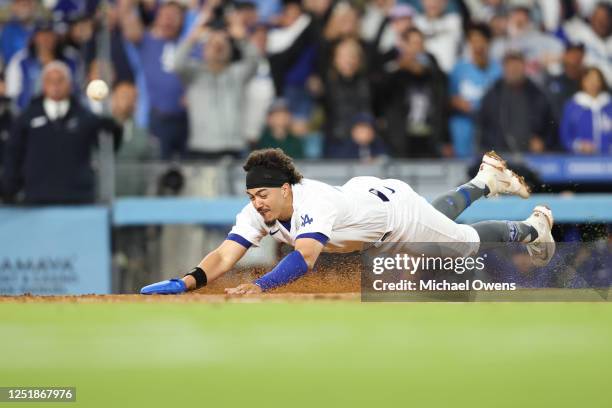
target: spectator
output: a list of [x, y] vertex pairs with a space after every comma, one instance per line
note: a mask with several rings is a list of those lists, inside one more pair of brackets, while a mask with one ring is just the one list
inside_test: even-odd
[[[248, 81], [245, 92], [244, 113], [243, 119], [245, 136], [249, 144], [253, 144], [259, 137], [265, 125], [268, 111], [275, 97], [274, 84], [271, 76], [270, 67], [268, 60], [264, 58], [259, 58], [255, 76]], [[268, 30], [265, 25], [260, 24], [254, 28], [250, 39], [257, 48], [261, 56], [266, 54], [267, 34]]]
[[612, 154], [612, 101], [602, 72], [598, 68], [592, 67], [587, 69], [581, 81], [581, 90], [566, 104], [563, 114], [560, 133], [563, 146], [567, 151], [579, 154]]
[[395, 67], [391, 67], [377, 88], [377, 111], [381, 113], [386, 126], [383, 134], [386, 144], [393, 155], [397, 157], [436, 157], [450, 154], [448, 139], [448, 97], [446, 76], [439, 68], [433, 57], [425, 52], [423, 34], [417, 29], [413, 28], [404, 33], [400, 46], [400, 58]]
[[75, 83], [83, 86], [86, 82], [86, 75], [88, 60], [86, 45], [91, 42], [94, 37], [95, 33], [94, 21], [93, 16], [87, 15], [77, 15], [70, 18], [68, 22], [69, 24], [66, 42], [65, 54], [71, 57], [71, 59], [78, 62], [78, 66], [75, 69]]
[[527, 74], [535, 81], [541, 83], [546, 73], [558, 74], [560, 71], [560, 62], [563, 51], [563, 45], [558, 39], [549, 34], [543, 33], [537, 29], [532, 20], [529, 7], [519, 6], [513, 8], [509, 15], [507, 31], [508, 36], [496, 39], [492, 44], [491, 51], [492, 57], [500, 61], [506, 53], [510, 51], [520, 51], [524, 56], [526, 64]]
[[352, 125], [350, 129], [350, 138], [339, 143], [334, 148], [334, 158], [349, 159], [357, 159], [363, 162], [371, 162], [386, 155], [386, 148], [381, 138], [377, 135], [374, 117], [368, 113], [360, 113], [353, 118]]
[[318, 59], [319, 57], [319, 69], [323, 76], [332, 63], [332, 55], [337, 44], [344, 39], [350, 38], [359, 39], [359, 31], [360, 17], [357, 9], [344, 1], [336, 4], [332, 10], [330, 18], [324, 28], [322, 37], [319, 44]]
[[283, 11], [279, 18], [279, 27], [270, 30], [267, 45], [268, 55], [277, 96], [285, 96], [294, 119], [306, 121], [310, 118], [313, 107], [313, 100], [306, 87], [308, 80], [314, 72], [317, 58], [316, 41], [316, 34], [311, 17], [305, 13], [299, 0], [284, 0]]
[[422, 0], [424, 14], [416, 16], [414, 22], [416, 27], [423, 32], [425, 39], [425, 47], [436, 59], [444, 72], [450, 72], [455, 63], [458, 52], [458, 47], [462, 39], [462, 20], [460, 15], [456, 13], [445, 13], [448, 1], [446, 0]]
[[291, 114], [285, 101], [281, 99], [277, 99], [271, 106], [268, 114], [267, 125], [256, 145], [256, 149], [271, 148], [280, 148], [288, 155], [296, 159], [300, 159], [304, 157], [302, 141], [291, 132]]
[[[495, 16], [507, 13], [509, 8], [520, 6], [527, 7], [534, 11], [538, 17], [538, 23], [548, 32], [555, 32], [559, 25], [562, 15], [562, 4], [565, 0], [468, 0], [464, 0], [474, 22], [487, 23]], [[567, 8], [568, 2], [563, 5]]]
[[40, 73], [45, 65], [51, 61], [56, 60], [61, 60], [69, 66], [73, 76], [76, 68], [77, 62], [65, 56], [63, 52], [63, 47], [59, 35], [54, 31], [54, 27], [52, 23], [47, 21], [41, 21], [37, 25], [28, 47], [16, 53], [11, 60], [7, 68], [6, 73], [7, 95], [13, 99], [20, 110], [25, 108], [33, 97], [37, 94], [41, 92], [41, 78]]
[[[151, 137], [146, 129], [138, 127], [134, 119], [134, 115], [137, 99], [137, 89], [132, 83], [123, 82], [116, 85], [111, 96], [111, 112], [114, 119], [122, 126], [123, 134], [123, 141], [117, 153], [117, 163], [128, 162], [128, 163], [141, 162], [152, 160], [158, 157], [159, 151], [159, 146], [156, 139]], [[145, 175], [139, 171], [132, 171], [134, 172], [125, 173], [118, 177], [115, 184], [116, 189], [115, 194], [118, 196], [128, 196], [145, 195], [147, 187]]]
[[151, 138], [146, 129], [138, 128], [134, 122], [134, 115], [137, 98], [137, 89], [132, 83], [123, 82], [116, 85], [113, 90], [111, 97], [111, 112], [113, 117], [123, 128], [123, 140], [121, 146], [118, 150], [117, 155], [117, 160], [134, 161], [142, 161], [156, 158], [157, 150], [159, 147], [157, 142]]
[[239, 23], [245, 26], [249, 31], [255, 28], [259, 21], [258, 9], [256, 3], [252, 0], [239, 0], [234, 2], [235, 6], [235, 10], [234, 14], [239, 21]]
[[469, 27], [467, 33], [470, 54], [470, 58], [457, 63], [450, 76], [450, 83], [451, 105], [455, 113], [450, 119], [450, 128], [455, 156], [460, 157], [469, 157], [474, 154], [474, 119], [480, 107], [480, 102], [488, 88], [501, 76], [502, 68], [497, 62], [490, 59], [489, 50], [491, 35], [490, 29], [485, 24], [476, 24]]
[[569, 44], [566, 49], [563, 56], [563, 72], [558, 75], [548, 75], [545, 81], [545, 90], [551, 103], [552, 112], [555, 130], [553, 130], [553, 134], [558, 134], [558, 128], [561, 122], [564, 107], [566, 103], [574, 94], [580, 90], [580, 82], [585, 68], [583, 63], [584, 55], [584, 47], [582, 44], [578, 45], [573, 45]]
[[495, 150], [505, 152], [522, 152], [541, 153], [545, 151], [549, 136], [549, 125], [551, 121], [551, 110], [548, 100], [543, 92], [527, 77], [524, 56], [515, 52], [509, 52], [503, 59], [503, 78], [497, 81], [485, 95], [482, 101], [478, 119], [480, 138], [480, 149], [485, 150]]
[[612, 31], [612, 17], [610, 4], [601, 2], [596, 5], [591, 13], [589, 22], [587, 23], [578, 16], [575, 16], [563, 25], [562, 34], [570, 43], [581, 43], [585, 45], [585, 57], [584, 64], [591, 66], [596, 66], [602, 70], [608, 83], [612, 85], [612, 39], [610, 35]]
[[370, 64], [374, 70], [378, 70], [387, 63], [398, 58], [398, 45], [404, 32], [413, 27], [413, 20], [416, 14], [414, 10], [411, 6], [404, 4], [399, 4], [390, 9], [388, 17], [374, 39], [373, 44], [370, 46], [371, 52]]
[[[68, 39], [70, 51], [82, 57], [82, 71], [78, 74], [85, 77], [88, 71], [91, 72], [91, 64], [95, 64], [103, 67], [103, 72], [99, 75], [114, 85], [123, 82], [135, 83], [135, 75], [129, 59], [119, 25], [118, 8], [109, 6], [101, 17], [101, 21], [96, 21], [93, 15], [84, 14], [73, 16], [70, 22]], [[105, 30], [95, 30], [103, 23]], [[110, 49], [106, 48], [107, 42]]]
[[506, 40], [508, 25], [508, 13], [504, 12], [500, 12], [493, 15], [489, 21], [488, 24], [491, 29], [493, 39], [492, 43]]
[[0, 35], [0, 48], [2, 59], [4, 64], [8, 64], [12, 57], [19, 51], [27, 47], [29, 39], [34, 29], [34, 22], [36, 7], [36, 2], [33, 0], [14, 0], [11, 5], [11, 13], [8, 21], [4, 26]]
[[71, 96], [71, 73], [69, 68], [64, 62], [52, 61], [45, 66], [42, 73], [43, 95], [34, 99], [17, 119], [12, 129], [5, 154], [4, 194], [9, 201], [13, 200], [19, 191], [23, 189], [25, 204], [81, 204], [94, 202], [95, 198], [94, 172], [92, 166], [92, 150], [98, 141], [98, 133], [102, 130], [112, 131], [118, 146], [121, 136], [121, 130], [113, 120], [97, 117], [84, 108], [76, 98]]
[[333, 65], [326, 74], [324, 81], [324, 88], [323, 102], [325, 114], [325, 157], [335, 157], [335, 148], [342, 144], [350, 138], [350, 131], [354, 117], [361, 112], [370, 112], [372, 109], [371, 94], [364, 64], [363, 50], [359, 42], [355, 39], [348, 38], [340, 42], [335, 49], [333, 59]]
[[[258, 49], [246, 39], [246, 27], [236, 21], [234, 25], [228, 26], [228, 31], [215, 26], [199, 26], [180, 44], [176, 54], [175, 68], [187, 88], [186, 98], [191, 120], [189, 145], [189, 157], [196, 159], [208, 159], [221, 157], [227, 155], [239, 157], [247, 147], [241, 119], [246, 85], [256, 72], [260, 55]], [[195, 43], [203, 34], [208, 37], [204, 47], [205, 61], [190, 61], [189, 54]], [[232, 48], [231, 39], [236, 41], [241, 50], [243, 59], [233, 63], [231, 61]]]
[[[0, 81], [0, 180], [2, 179], [4, 163], [4, 156], [5, 146], [10, 134], [10, 130], [13, 119], [11, 109], [11, 99], [5, 96], [5, 84], [3, 78]], [[2, 184], [0, 181], [0, 198], [2, 197]]]
[[324, 29], [324, 36], [325, 40], [333, 43], [346, 38], [359, 38], [360, 28], [360, 16], [358, 10], [349, 3], [343, 1], [337, 3], [333, 8], [329, 19]]
[[122, 31], [125, 39], [136, 46], [135, 52], [143, 76], [146, 88], [142, 90], [146, 93], [150, 112], [149, 121], [149, 131], [159, 139], [162, 159], [169, 159], [175, 157], [181, 157], [185, 155], [188, 131], [188, 122], [187, 115], [183, 102], [184, 91], [183, 86], [178, 76], [173, 70], [172, 64], [183, 25], [184, 17], [184, 8], [180, 3], [172, 1], [162, 3], [156, 13], [150, 30], [145, 28], [136, 8], [133, 0], [119, 0], [119, 11]]

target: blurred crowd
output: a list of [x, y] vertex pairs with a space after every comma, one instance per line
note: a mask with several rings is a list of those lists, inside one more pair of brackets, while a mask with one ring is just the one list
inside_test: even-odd
[[[524, 153], [568, 152], [578, 154], [612, 154], [612, 101], [607, 86], [612, 83], [612, 2], [591, 0], [164, 0], [0, 0], [4, 22], [0, 34], [0, 140], [5, 196], [10, 196], [26, 183], [32, 186], [31, 201], [46, 202], [47, 192], [91, 185], [93, 175], [75, 170], [91, 161], [91, 151], [98, 141], [93, 135], [102, 130], [115, 136], [118, 160], [211, 160], [227, 156], [241, 157], [253, 148], [280, 147], [295, 158], [343, 158], [370, 161], [382, 158], [472, 157], [485, 150]], [[92, 79], [103, 79], [112, 86], [109, 101], [95, 102], [85, 98], [85, 87]], [[49, 185], [49, 168], [59, 167], [57, 185]], [[74, 199], [90, 201], [84, 192]], [[60, 157], [49, 158], [54, 150]]]

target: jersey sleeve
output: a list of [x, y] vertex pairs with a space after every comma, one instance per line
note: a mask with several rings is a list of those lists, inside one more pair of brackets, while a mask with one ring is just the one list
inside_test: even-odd
[[306, 238], [313, 238], [325, 245], [330, 238], [333, 226], [337, 217], [337, 210], [333, 204], [329, 200], [322, 198], [323, 199], [310, 200], [298, 209], [298, 231], [295, 239]]
[[267, 231], [259, 215], [249, 202], [236, 217], [236, 222], [228, 235], [227, 239], [237, 242], [247, 248], [248, 248], [252, 245], [259, 246], [262, 238], [267, 235]]

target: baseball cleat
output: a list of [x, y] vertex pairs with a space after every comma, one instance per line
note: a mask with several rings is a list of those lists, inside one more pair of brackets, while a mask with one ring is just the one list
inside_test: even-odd
[[523, 198], [528, 198], [530, 195], [530, 190], [523, 177], [519, 176], [507, 167], [506, 161], [501, 158], [497, 153], [491, 151], [484, 154], [478, 173], [474, 179], [486, 184], [490, 191], [487, 197], [493, 197], [500, 194], [517, 195]]
[[145, 295], [156, 294], [178, 294], [186, 292], [187, 290], [185, 283], [180, 279], [171, 279], [159, 282], [146, 286], [141, 289], [140, 293]]
[[547, 207], [543, 205], [535, 207], [530, 217], [523, 222], [533, 227], [538, 232], [538, 237], [533, 241], [527, 244], [527, 249], [535, 266], [544, 266], [549, 263], [555, 252], [555, 242], [551, 233], [551, 231], [554, 221], [552, 211]]

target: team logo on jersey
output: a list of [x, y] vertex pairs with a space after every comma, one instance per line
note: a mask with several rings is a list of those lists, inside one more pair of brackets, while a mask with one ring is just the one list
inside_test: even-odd
[[307, 225], [312, 223], [313, 221], [313, 219], [308, 216], [308, 214], [301, 216], [302, 224], [301, 222], [301, 227], [303, 227]]

